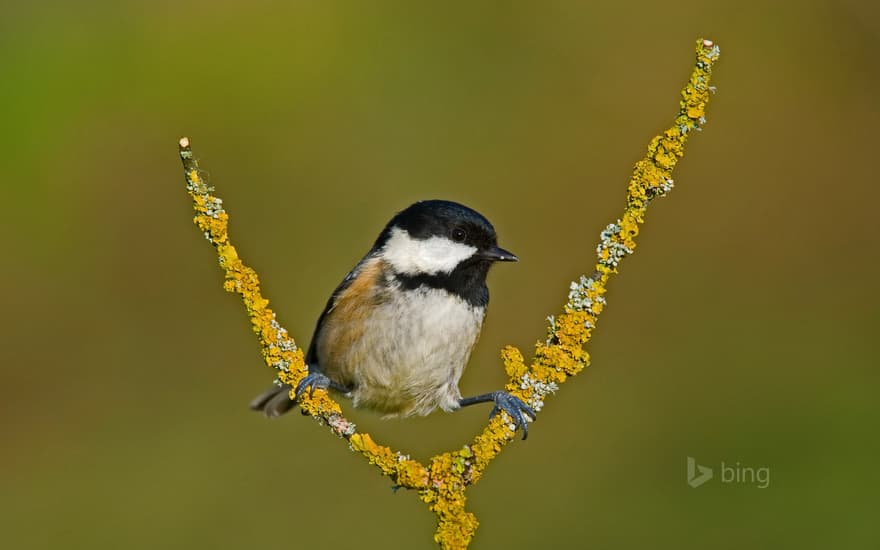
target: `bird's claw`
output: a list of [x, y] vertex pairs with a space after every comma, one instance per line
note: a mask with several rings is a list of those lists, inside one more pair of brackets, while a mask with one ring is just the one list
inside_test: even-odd
[[313, 395], [315, 390], [318, 389], [327, 390], [331, 384], [331, 380], [321, 372], [314, 371], [308, 373], [297, 385], [295, 389], [295, 400], [298, 401], [301, 395], [307, 390], [310, 398]]
[[536, 412], [519, 398], [514, 396], [507, 392], [503, 391], [497, 391], [492, 394], [494, 405], [489, 416], [491, 420], [502, 410], [511, 417], [516, 428], [521, 428], [523, 432], [523, 440], [527, 439], [528, 433], [528, 422], [536, 420]]

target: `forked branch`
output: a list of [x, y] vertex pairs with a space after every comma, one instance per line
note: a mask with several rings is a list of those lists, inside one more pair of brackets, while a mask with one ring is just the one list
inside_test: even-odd
[[[672, 171], [681, 157], [688, 137], [705, 123], [705, 109], [714, 89], [709, 85], [712, 69], [720, 54], [719, 48], [712, 41], [699, 39], [696, 48], [696, 65], [682, 93], [679, 112], [672, 126], [650, 142], [646, 156], [637, 162], [627, 189], [626, 206], [621, 217], [601, 231], [594, 274], [571, 283], [567, 302], [559, 315], [548, 317], [549, 324], [546, 339], [537, 345], [534, 359], [527, 365], [519, 349], [508, 346], [501, 353], [509, 379], [505, 390], [522, 399], [537, 411], [543, 407], [545, 399], [570, 377], [575, 375], [589, 364], [589, 356], [584, 347], [589, 341], [605, 302], [606, 286], [624, 257], [632, 253], [648, 206], [654, 198], [666, 195], [673, 187]], [[438, 517], [435, 540], [442, 548], [466, 548], [472, 539], [478, 524], [474, 515], [465, 509], [466, 489], [481, 478], [487, 466], [515, 436], [514, 426], [505, 412], [497, 415], [473, 441], [456, 450], [435, 456], [428, 464], [422, 464], [397, 451], [377, 443], [366, 433], [357, 432], [355, 425], [343, 415], [340, 405], [323, 390], [301, 396], [301, 409], [349, 443], [350, 447], [376, 466], [398, 486], [417, 490], [420, 497]], [[228, 217], [222, 202], [204, 180], [187, 138], [182, 138], [179, 144], [187, 185], [196, 213], [193, 221], [216, 249], [225, 276], [224, 289], [240, 295], [259, 341], [265, 364], [277, 370], [279, 382], [295, 387], [307, 373], [302, 351], [278, 321], [267, 300], [261, 295], [258, 273], [243, 263], [228, 236]]]

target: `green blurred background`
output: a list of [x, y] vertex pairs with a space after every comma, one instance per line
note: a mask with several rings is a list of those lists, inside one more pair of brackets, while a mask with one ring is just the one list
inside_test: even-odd
[[[594, 364], [547, 403], [527, 442], [512, 444], [468, 495], [481, 524], [473, 548], [878, 548], [878, 437], [878, 223], [876, 209], [880, 10], [875, 1], [801, 2], [506, 2], [422, 4], [403, 2], [177, 2], [4, 5], [0, 19], [0, 59], [2, 286], [0, 525], [4, 548], [432, 548], [433, 517], [412, 493], [399, 492], [323, 428], [297, 414], [272, 422], [247, 410], [246, 403], [271, 381], [238, 300], [223, 292], [214, 253], [194, 227], [177, 154], [177, 138], [188, 135], [232, 217], [232, 235], [246, 261], [257, 268], [281, 319], [303, 346], [330, 290], [368, 247], [389, 215], [419, 198], [445, 197], [471, 205], [494, 221], [503, 245], [521, 256], [520, 264], [497, 266], [490, 278], [493, 300], [484, 334], [462, 382], [466, 395], [495, 389], [505, 381], [497, 351], [508, 342], [528, 352], [565, 299], [568, 282], [592, 268], [597, 233], [621, 212], [626, 180], [650, 138], [673, 120], [698, 35], [715, 39], [722, 48], [706, 130], [691, 139], [671, 196], [653, 205], [636, 254], [624, 262], [590, 348]], [[482, 427], [489, 407], [404, 421], [382, 421], [367, 412], [350, 413], [363, 429], [420, 459], [463, 444]], [[720, 463], [770, 468], [770, 487], [720, 481]], [[686, 456], [717, 470], [714, 479], [694, 490], [686, 482]]]

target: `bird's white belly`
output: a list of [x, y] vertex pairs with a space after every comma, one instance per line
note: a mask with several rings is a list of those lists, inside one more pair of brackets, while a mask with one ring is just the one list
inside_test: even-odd
[[456, 410], [461, 395], [457, 385], [481, 330], [485, 309], [475, 307], [444, 289], [423, 288], [387, 294], [385, 299], [372, 307], [363, 324], [359, 323], [360, 337], [347, 339], [350, 343], [347, 349], [335, 353], [337, 363], [328, 370], [342, 372], [354, 388], [351, 394], [355, 406], [372, 409], [390, 416], [425, 415], [439, 407], [444, 410]]

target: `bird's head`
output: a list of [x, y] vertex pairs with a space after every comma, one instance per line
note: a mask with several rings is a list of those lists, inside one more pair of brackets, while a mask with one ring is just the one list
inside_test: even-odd
[[480, 275], [484, 278], [493, 262], [519, 260], [515, 255], [497, 246], [497, 236], [491, 223], [479, 213], [458, 203], [442, 200], [428, 200], [415, 203], [393, 217], [380, 235], [374, 247], [381, 258], [387, 262], [397, 274], [412, 277], [456, 277]]

